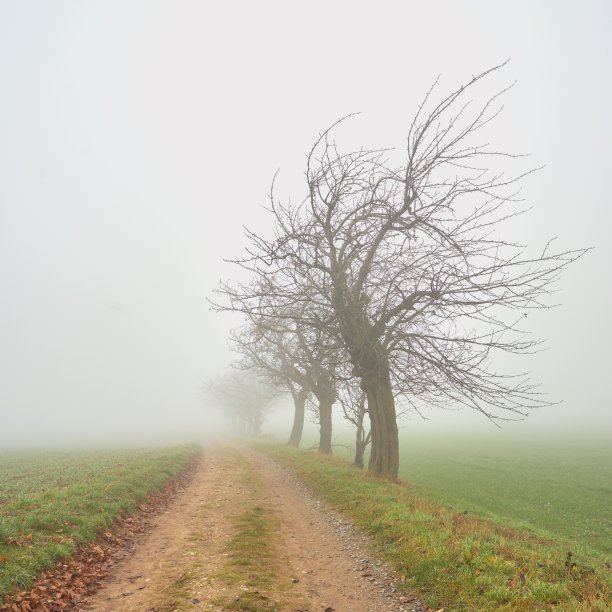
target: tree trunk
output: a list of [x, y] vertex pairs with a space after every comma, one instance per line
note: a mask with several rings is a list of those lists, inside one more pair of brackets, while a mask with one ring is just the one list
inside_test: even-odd
[[301, 441], [303, 431], [305, 414], [305, 404], [308, 393], [307, 389], [301, 388], [298, 392], [293, 394], [294, 404], [295, 409], [292, 430], [289, 438], [288, 445], [298, 448]]
[[325, 400], [319, 400], [319, 411], [320, 433], [319, 452], [328, 454], [332, 454], [332, 409], [333, 401]]
[[394, 398], [391, 383], [388, 363], [378, 361], [375, 371], [366, 376], [362, 380], [362, 387], [366, 394], [371, 425], [371, 435], [372, 445], [368, 468], [372, 474], [394, 480], [398, 479], [399, 461], [399, 442]]
[[370, 436], [366, 436], [363, 424], [366, 411], [366, 401], [365, 394], [362, 393], [359, 404], [356, 427], [356, 437], [355, 452], [354, 465], [360, 468], [364, 468], [364, 456], [365, 450], [369, 442]]
[[366, 446], [363, 439], [363, 428], [359, 427], [357, 432], [356, 443], [356, 448], [355, 452], [354, 465], [360, 468], [364, 468], [364, 454]]

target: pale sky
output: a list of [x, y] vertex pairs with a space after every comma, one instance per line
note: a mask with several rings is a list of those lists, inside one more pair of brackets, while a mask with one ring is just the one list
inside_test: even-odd
[[[262, 210], [273, 173], [280, 167], [282, 194], [298, 200], [302, 198], [305, 154], [318, 133], [342, 115], [360, 110], [349, 137], [367, 146], [402, 146], [413, 111], [439, 73], [441, 94], [502, 60], [512, 59], [501, 80], [518, 83], [506, 98], [505, 110], [492, 131], [498, 148], [532, 153], [534, 164], [547, 167], [524, 183], [524, 196], [534, 209], [518, 228], [518, 239], [539, 247], [558, 234], [561, 247], [596, 247], [566, 273], [558, 287], [562, 308], [533, 317], [533, 330], [548, 340], [548, 351], [525, 364], [552, 398], [565, 400], [563, 405], [533, 415], [526, 424], [605, 429], [611, 426], [609, 395], [612, 293], [609, 268], [612, 263], [610, 194], [612, 121], [612, 4], [604, 1], [301, 2], [73, 1], [0, 0], [0, 444], [35, 437], [88, 437], [109, 432], [167, 434], [196, 431], [204, 424], [201, 382], [221, 372], [230, 359], [226, 335], [236, 319], [210, 312], [206, 300], [220, 280], [235, 273], [222, 259], [243, 253], [242, 224], [265, 233], [271, 222]], [[436, 412], [432, 421], [457, 424], [457, 416]], [[461, 414], [461, 423], [474, 424], [473, 416]]]

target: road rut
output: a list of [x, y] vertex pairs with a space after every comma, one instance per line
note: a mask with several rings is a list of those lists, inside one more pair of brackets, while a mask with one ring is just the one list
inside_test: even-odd
[[[157, 519], [154, 528], [136, 544], [133, 554], [115, 567], [112, 578], [81, 608], [90, 612], [168, 612], [172, 610], [225, 610], [230, 609], [359, 612], [426, 610], [415, 597], [397, 592], [392, 571], [382, 563], [372, 558], [368, 538], [316, 497], [290, 472], [267, 457], [249, 448], [217, 445], [206, 448], [201, 466], [190, 484]], [[273, 558], [266, 561], [266, 579], [257, 585], [257, 576], [241, 576], [241, 566], [232, 560], [231, 547], [237, 532], [240, 518], [254, 509], [264, 512], [273, 528], [270, 535]], [[243, 607], [246, 596], [253, 608]]]

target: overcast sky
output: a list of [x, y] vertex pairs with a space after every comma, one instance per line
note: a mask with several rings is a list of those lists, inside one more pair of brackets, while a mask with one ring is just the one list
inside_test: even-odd
[[[534, 164], [547, 167], [524, 184], [524, 196], [535, 207], [516, 237], [538, 246], [558, 234], [561, 247], [596, 247], [568, 271], [559, 284], [561, 309], [532, 318], [536, 333], [548, 338], [548, 351], [527, 364], [549, 393], [565, 403], [532, 416], [528, 423], [610, 428], [611, 274], [610, 142], [612, 137], [612, 4], [608, 2], [519, 1], [351, 2], [58, 1], [0, 0], [0, 443], [39, 436], [82, 435], [112, 431], [179, 432], [200, 427], [203, 409], [201, 381], [220, 372], [229, 361], [227, 334], [233, 319], [209, 312], [206, 300], [219, 281], [234, 274], [221, 258], [239, 255], [244, 247], [242, 224], [264, 232], [271, 222], [261, 209], [273, 174], [280, 167], [282, 194], [301, 199], [305, 153], [318, 133], [343, 114], [362, 112], [351, 125], [351, 138], [368, 146], [402, 146], [412, 113], [437, 75], [441, 74], [440, 94], [470, 79], [471, 75], [511, 57], [502, 79], [517, 82], [493, 131], [498, 148], [532, 153]], [[456, 422], [456, 416], [435, 413], [434, 422]]]

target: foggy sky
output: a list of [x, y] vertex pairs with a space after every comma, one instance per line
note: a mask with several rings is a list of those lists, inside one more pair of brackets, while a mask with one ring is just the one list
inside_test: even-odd
[[[505, 99], [505, 110], [492, 131], [499, 149], [532, 153], [534, 166], [547, 166], [524, 183], [523, 195], [535, 209], [519, 226], [517, 239], [540, 247], [557, 234], [561, 248], [596, 247], [564, 275], [555, 299], [564, 305], [555, 311], [530, 315], [535, 333], [548, 339], [548, 350], [525, 364], [553, 399], [564, 399], [563, 405], [535, 413], [524, 427], [607, 428], [612, 424], [609, 408], [611, 282], [610, 210], [612, 74], [611, 11], [609, 2], [263, 2], [42, 1], [2, 0], [0, 8], [0, 444], [35, 438], [89, 438], [110, 433], [177, 436], [199, 431], [205, 421], [201, 382], [220, 373], [228, 362], [227, 333], [237, 319], [210, 312], [206, 301], [221, 278], [235, 277], [236, 271], [221, 259], [240, 255], [245, 244], [241, 225], [266, 233], [271, 222], [262, 210], [274, 171], [281, 168], [280, 187], [283, 196], [302, 198], [305, 154], [320, 131], [344, 114], [362, 111], [351, 125], [351, 137], [365, 145], [402, 147], [412, 113], [437, 75], [441, 73], [440, 95], [496, 63], [511, 58], [502, 79], [518, 83]], [[481, 423], [471, 415], [434, 414], [430, 423], [410, 422], [411, 427], [464, 423], [469, 429]]]

